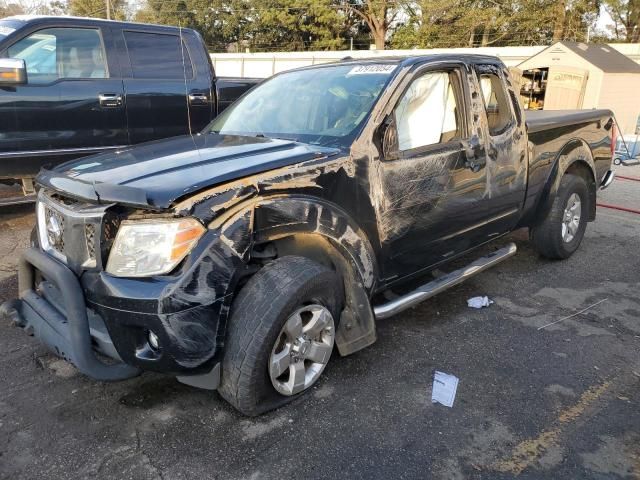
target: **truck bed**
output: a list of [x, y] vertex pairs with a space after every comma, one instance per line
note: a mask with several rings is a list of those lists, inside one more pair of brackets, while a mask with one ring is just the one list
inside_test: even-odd
[[600, 120], [603, 117], [612, 117], [613, 113], [607, 109], [592, 109], [590, 110], [526, 110], [525, 115], [527, 128], [529, 133], [533, 133], [541, 131], [555, 129], [570, 125], [575, 126], [581, 123], [589, 123]]

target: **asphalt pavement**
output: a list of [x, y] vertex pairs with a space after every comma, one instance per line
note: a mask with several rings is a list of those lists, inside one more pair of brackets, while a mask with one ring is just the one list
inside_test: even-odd
[[[161, 375], [147, 374], [121, 383], [101, 383], [87, 379], [62, 360], [56, 358], [4, 318], [0, 322], [0, 479], [278, 479], [282, 478], [423, 479], [640, 479], [640, 215], [599, 207], [597, 220], [589, 225], [581, 249], [568, 261], [553, 262], [539, 258], [528, 245], [526, 230], [510, 235], [520, 249], [514, 258], [398, 316], [378, 323], [378, 343], [348, 358], [334, 357], [318, 384], [308, 394], [288, 406], [253, 420], [237, 414], [215, 393], [193, 389]], [[17, 294], [16, 263], [19, 253], [26, 245], [34, 219], [31, 206], [0, 212], [0, 302]], [[600, 196], [603, 202], [640, 209], [640, 182], [618, 180]], [[436, 369], [460, 378], [453, 408], [431, 403], [432, 379]], [[479, 310], [469, 309], [465, 300], [476, 295], [487, 295], [496, 303]], [[640, 178], [640, 167], [619, 167], [619, 173]], [[597, 303], [580, 314], [566, 318]]]

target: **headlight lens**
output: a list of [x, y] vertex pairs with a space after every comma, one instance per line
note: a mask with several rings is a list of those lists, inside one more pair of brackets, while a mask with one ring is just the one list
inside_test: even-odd
[[165, 274], [170, 272], [192, 249], [206, 230], [197, 220], [190, 218], [186, 219], [148, 220], [131, 221], [127, 219], [121, 223], [107, 263], [106, 271], [113, 275], [123, 277], [140, 277]]

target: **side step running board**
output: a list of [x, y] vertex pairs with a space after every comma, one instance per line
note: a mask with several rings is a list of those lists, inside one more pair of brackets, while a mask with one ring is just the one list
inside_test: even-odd
[[459, 284], [471, 277], [490, 268], [507, 259], [515, 255], [517, 248], [514, 243], [509, 243], [507, 246], [492, 253], [476, 260], [467, 266], [449, 273], [430, 282], [407, 294], [387, 303], [373, 307], [376, 319], [383, 319], [388, 318], [416, 305], [421, 302], [436, 295], [449, 288]]

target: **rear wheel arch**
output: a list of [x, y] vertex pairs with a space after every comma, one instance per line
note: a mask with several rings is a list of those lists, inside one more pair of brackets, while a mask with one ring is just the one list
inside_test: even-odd
[[580, 139], [572, 139], [563, 146], [555, 159], [550, 171], [549, 177], [543, 190], [542, 189], [541, 197], [537, 205], [535, 217], [529, 226], [536, 226], [545, 219], [551, 209], [558, 192], [562, 179], [568, 174], [575, 174], [584, 178], [587, 184], [589, 192], [589, 200], [588, 221], [593, 221], [595, 218], [596, 206], [596, 197], [595, 166], [591, 150], [587, 143]]
[[597, 189], [594, 170], [594, 164], [592, 154], [588, 147], [581, 146], [574, 149], [567, 156], [568, 160], [562, 175], [559, 180], [560, 181], [563, 175], [571, 174], [582, 177], [585, 181], [588, 188], [589, 198], [588, 221], [595, 221], [596, 209], [596, 197]]

